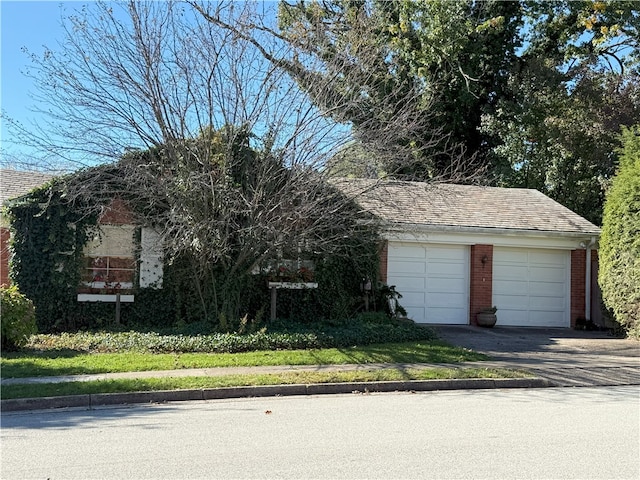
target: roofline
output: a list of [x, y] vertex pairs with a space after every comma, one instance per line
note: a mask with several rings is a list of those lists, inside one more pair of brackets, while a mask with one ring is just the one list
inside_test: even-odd
[[446, 225], [431, 225], [395, 222], [396, 223], [386, 223], [382, 225], [384, 230], [391, 232], [409, 232], [413, 231], [420, 232], [437, 232], [460, 233], [494, 234], [509, 235], [521, 235], [541, 237], [556, 237], [587, 238], [600, 236], [600, 230], [587, 232], [553, 231], [538, 230], [516, 229], [485, 227], [473, 227]]

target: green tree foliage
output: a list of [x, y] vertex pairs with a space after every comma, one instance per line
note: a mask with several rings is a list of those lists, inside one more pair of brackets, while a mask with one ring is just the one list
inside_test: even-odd
[[[472, 174], [484, 165], [488, 142], [479, 130], [482, 115], [493, 111], [506, 86], [508, 71], [520, 42], [516, 33], [521, 24], [521, 7], [515, 2], [456, 2], [399, 0], [389, 1], [335, 1], [281, 3], [279, 13], [280, 27], [284, 38], [300, 51], [301, 58], [317, 60], [316, 64], [293, 61], [284, 65], [315, 102], [336, 119], [352, 123], [364, 148], [379, 157], [385, 157], [384, 149], [367, 133], [372, 122], [381, 122], [408, 115], [422, 119], [386, 145], [387, 149], [410, 145], [417, 161], [409, 165], [396, 162], [391, 157], [380, 170], [393, 175], [425, 179], [457, 173]], [[342, 109], [338, 100], [349, 95], [355, 100]]]
[[1, 344], [2, 350], [11, 350], [24, 345], [27, 341], [29, 337], [37, 332], [34, 306], [32, 301], [18, 291], [16, 285], [7, 287], [0, 287], [0, 312], [1, 334]]
[[600, 262], [599, 279], [605, 304], [613, 311], [615, 319], [632, 335], [640, 339], [640, 124], [632, 128], [624, 130], [622, 136], [624, 148], [621, 153], [619, 169], [607, 194], [604, 212], [602, 233], [600, 243], [599, 258]]
[[496, 114], [484, 118], [483, 130], [501, 139], [501, 143], [493, 149], [495, 167], [493, 175], [497, 184], [504, 186], [534, 188], [548, 195], [596, 224], [601, 224], [605, 185], [614, 173], [617, 156], [615, 152], [620, 147], [619, 131], [622, 126], [631, 126], [640, 119], [640, 83], [637, 78], [625, 78], [610, 72], [595, 72], [584, 68], [581, 76], [574, 78], [572, 87], [567, 89], [567, 76], [541, 64], [530, 62], [525, 73], [515, 73], [510, 83], [516, 93], [513, 101], [504, 100]]
[[[462, 167], [467, 175], [484, 168], [489, 179], [498, 185], [536, 188], [593, 221], [600, 224], [605, 184], [613, 173], [620, 127], [635, 124], [640, 117], [638, 75], [638, 31], [640, 19], [637, 1], [586, 1], [454, 2], [434, 0], [410, 1], [337, 1], [281, 3], [279, 19], [284, 38], [309, 57], [319, 60], [318, 65], [299, 62], [285, 65], [313, 99], [333, 115], [352, 121], [356, 128], [375, 118], [399, 116], [396, 105], [410, 105], [413, 112], [421, 112], [428, 118], [398, 142], [412, 144], [421, 160], [407, 167], [382, 160], [374, 140], [361, 135], [362, 147], [343, 151], [334, 162], [337, 171], [356, 175], [407, 174], [425, 179], [451, 171], [451, 163], [458, 163], [454, 151], [442, 147], [446, 143], [458, 145], [464, 152]], [[361, 109], [336, 109], [330, 102], [346, 92], [354, 96], [361, 94], [367, 103]], [[335, 95], [322, 95], [327, 86], [322, 79], [339, 78], [328, 87]]]

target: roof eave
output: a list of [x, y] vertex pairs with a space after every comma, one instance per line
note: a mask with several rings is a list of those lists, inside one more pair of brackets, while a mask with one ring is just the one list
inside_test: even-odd
[[490, 234], [521, 236], [558, 237], [583, 238], [600, 237], [600, 229], [593, 231], [555, 231], [524, 229], [498, 228], [492, 227], [477, 227], [446, 225], [431, 225], [395, 222], [383, 224], [383, 229], [389, 232], [395, 232], [444, 233], [457, 233]]

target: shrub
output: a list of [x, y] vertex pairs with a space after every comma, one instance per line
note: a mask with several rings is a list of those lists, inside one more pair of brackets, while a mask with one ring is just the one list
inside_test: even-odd
[[80, 351], [105, 353], [131, 351], [157, 353], [233, 353], [263, 350], [287, 350], [360, 346], [377, 343], [395, 343], [424, 340], [431, 340], [435, 338], [433, 331], [427, 328], [392, 320], [385, 323], [376, 323], [354, 319], [331, 325], [327, 323], [307, 324], [289, 322], [276, 324], [270, 327], [268, 332], [264, 331], [246, 334], [228, 333], [217, 333], [206, 335], [159, 334], [155, 332], [130, 332], [64, 333], [56, 335], [34, 335], [28, 346], [38, 349], [66, 349]]
[[623, 134], [623, 146], [619, 169], [607, 194], [604, 210], [603, 223], [599, 255], [600, 264], [599, 271], [599, 281], [604, 302], [612, 310], [615, 320], [632, 336], [640, 338], [640, 125], [632, 129], [624, 129]]
[[0, 287], [1, 346], [3, 350], [11, 350], [25, 345], [31, 335], [35, 334], [37, 331], [35, 315], [35, 309], [31, 300], [19, 292], [16, 286]]

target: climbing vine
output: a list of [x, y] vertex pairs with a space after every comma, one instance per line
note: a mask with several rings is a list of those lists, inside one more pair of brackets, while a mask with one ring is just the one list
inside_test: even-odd
[[[142, 219], [147, 224], [158, 223], [156, 212], [119, 183], [125, 173], [118, 170], [117, 164], [87, 170], [66, 177], [58, 178], [10, 204], [8, 210], [13, 232], [12, 280], [35, 305], [39, 332], [52, 332], [113, 326], [114, 304], [79, 303], [76, 296], [81, 282], [84, 247], [99, 229], [98, 220], [101, 208], [108, 205], [116, 191], [132, 211], [134, 218]], [[245, 329], [248, 321], [255, 325], [268, 319], [270, 308], [270, 294], [267, 286], [269, 272], [264, 270], [238, 269], [231, 275], [223, 262], [206, 261], [195, 251], [185, 250], [164, 260], [162, 289], [142, 288], [134, 284], [135, 302], [121, 305], [121, 327], [142, 326], [161, 328], [202, 323], [212, 330], [235, 331]], [[373, 229], [361, 228], [354, 221], [352, 233], [334, 241], [330, 252], [285, 252], [285, 257], [302, 253], [314, 266], [314, 281], [320, 285], [317, 289], [300, 291], [282, 290], [278, 293], [277, 316], [310, 322], [322, 319], [347, 319], [365, 309], [360, 285], [365, 279], [377, 285], [379, 258], [378, 254], [379, 238]], [[78, 194], [79, 186], [91, 185], [89, 194]], [[140, 238], [137, 234], [138, 254]]]
[[65, 197], [64, 179], [56, 179], [10, 204], [7, 208], [12, 230], [12, 242], [11, 246], [13, 253], [11, 274], [13, 282], [18, 285], [20, 292], [32, 300], [36, 308], [36, 317], [39, 330], [46, 331], [74, 329], [77, 314], [76, 291], [80, 281], [83, 248], [97, 224], [97, 216], [88, 212], [85, 205], [81, 205], [79, 199], [70, 200]]

